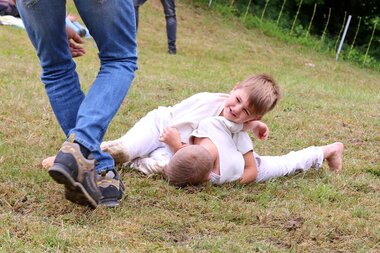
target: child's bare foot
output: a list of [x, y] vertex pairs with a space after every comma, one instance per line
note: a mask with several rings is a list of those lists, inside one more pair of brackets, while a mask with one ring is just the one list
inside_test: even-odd
[[328, 163], [328, 165], [331, 171], [340, 172], [338, 171], [342, 170], [343, 164], [343, 157], [344, 147], [343, 143], [339, 142], [337, 142], [324, 146], [322, 146], [323, 154], [324, 152], [324, 157]]
[[48, 168], [52, 167], [53, 164], [55, 159], [55, 156], [50, 156], [52, 157], [45, 158], [41, 163], [42, 167], [45, 169], [50, 169]]
[[112, 156], [115, 161], [116, 164], [121, 164], [129, 161], [129, 155], [127, 149], [121, 140], [113, 140], [115, 141], [110, 141], [102, 142], [100, 146], [102, 150], [102, 151], [107, 152]]

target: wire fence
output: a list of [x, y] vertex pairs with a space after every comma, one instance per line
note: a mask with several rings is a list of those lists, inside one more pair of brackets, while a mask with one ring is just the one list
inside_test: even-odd
[[[345, 10], [338, 34], [328, 34], [328, 30], [330, 23], [330, 19], [334, 12], [334, 10], [330, 8], [328, 9], [328, 13], [322, 13], [326, 17], [324, 24], [322, 35], [311, 34], [313, 25], [315, 21], [315, 17], [318, 12], [318, 4], [314, 3], [313, 10], [310, 14], [310, 20], [301, 33], [299, 31], [295, 32], [299, 23], [299, 15], [303, 4], [303, 0], [299, 0], [297, 8], [297, 11], [293, 17], [286, 17], [289, 19], [287, 24], [291, 24], [290, 28], [288, 27], [289, 36], [308, 38], [312, 36], [315, 38], [319, 37], [319, 41], [326, 44], [325, 40], [328, 35], [329, 39], [329, 49], [333, 50], [336, 54], [336, 60], [338, 60], [343, 47], [345, 48], [345, 56], [349, 59], [356, 58], [356, 62], [365, 65], [369, 63], [369, 61], [377, 63], [377, 60], [369, 55], [370, 49], [376, 35], [377, 21], [372, 25], [362, 24], [362, 17], [349, 15]], [[235, 0], [209, 0], [208, 4], [210, 8], [218, 4], [223, 4], [234, 11], [236, 15], [242, 17], [244, 23], [251, 15], [261, 22], [265, 23], [266, 19], [266, 14], [270, 5], [270, 0], [265, 0], [264, 5], [259, 6], [259, 3], [255, 4], [252, 0], [248, 0], [245, 8], [239, 11], [235, 6], [238, 2]], [[285, 5], [287, 4], [287, 0], [283, 0], [283, 1], [275, 19], [272, 14], [279, 9], [271, 10], [271, 17], [267, 20], [273, 22], [280, 28], [281, 20], [284, 16]], [[363, 28], [367, 31], [372, 31], [370, 38], [367, 43], [361, 43], [362, 53], [357, 53], [361, 51], [355, 47], [358, 35]], [[346, 33], [356, 31], [351, 42], [346, 39]], [[331, 40], [335, 43], [331, 47]], [[380, 40], [380, 39], [375, 40], [377, 44]], [[355, 20], [355, 22], [351, 22], [351, 20]]]

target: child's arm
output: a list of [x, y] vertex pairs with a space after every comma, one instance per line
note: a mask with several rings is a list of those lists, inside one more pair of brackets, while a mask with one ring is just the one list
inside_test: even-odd
[[166, 143], [173, 152], [174, 153], [176, 153], [179, 149], [183, 147], [184, 145], [181, 141], [180, 133], [179, 132], [176, 128], [170, 127], [166, 127], [161, 135], [159, 139], [160, 141]]
[[253, 153], [253, 151], [250, 151], [243, 155], [243, 156], [245, 164], [243, 175], [240, 179], [240, 183], [244, 184], [248, 184], [254, 181], [256, 181], [255, 180], [257, 176], [257, 168]]
[[267, 140], [267, 139], [269, 135], [269, 130], [268, 126], [264, 123], [256, 120], [257, 121], [252, 121], [244, 123], [243, 131], [247, 131], [251, 130], [256, 137], [261, 140]]

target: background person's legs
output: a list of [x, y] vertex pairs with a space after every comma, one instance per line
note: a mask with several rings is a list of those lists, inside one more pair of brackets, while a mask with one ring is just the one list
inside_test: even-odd
[[165, 17], [166, 19], [166, 26], [169, 54], [176, 54], [176, 37], [177, 23], [175, 9], [175, 1], [173, 0], [161, 0], [162, 5], [163, 5]]
[[147, 1], [145, 0], [133, 0], [134, 7], [135, 13], [136, 30], [136, 31], [138, 30], [139, 18], [139, 7], [145, 3]]

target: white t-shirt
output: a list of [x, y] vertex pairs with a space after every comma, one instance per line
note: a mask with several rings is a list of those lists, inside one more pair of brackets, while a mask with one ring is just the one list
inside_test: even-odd
[[[188, 144], [189, 137], [193, 130], [197, 128], [200, 121], [206, 118], [220, 115], [223, 109], [225, 101], [229, 96], [229, 94], [221, 93], [214, 93], [202, 92], [194, 95], [188, 98], [173, 106], [165, 107], [159, 107], [157, 111], [159, 115], [160, 128], [164, 127], [169, 126], [176, 128], [180, 133], [181, 141]], [[159, 130], [162, 132], [162, 129]]]
[[172, 153], [165, 143], [159, 141], [159, 140], [164, 128], [170, 126], [178, 129], [182, 142], [188, 143], [190, 135], [193, 130], [197, 128], [199, 123], [202, 119], [219, 115], [223, 110], [225, 102], [228, 98], [230, 94], [220, 93], [209, 93], [205, 92], [196, 94], [188, 98], [173, 106], [161, 107], [151, 111], [144, 117], [139, 120], [121, 139], [131, 159], [147, 156], [156, 149], [164, 147], [168, 150], [169, 159], [172, 155]]
[[230, 121], [221, 116], [216, 117], [210, 117], [205, 119], [200, 122], [198, 128], [192, 132], [191, 136], [200, 137], [207, 137], [214, 143], [217, 148], [219, 157], [219, 165], [220, 175], [212, 175], [212, 182], [216, 184], [221, 184], [234, 181], [240, 179], [243, 175], [245, 163], [242, 155], [254, 149], [253, 146], [252, 141], [247, 132], [243, 131], [243, 124], [237, 124]]

